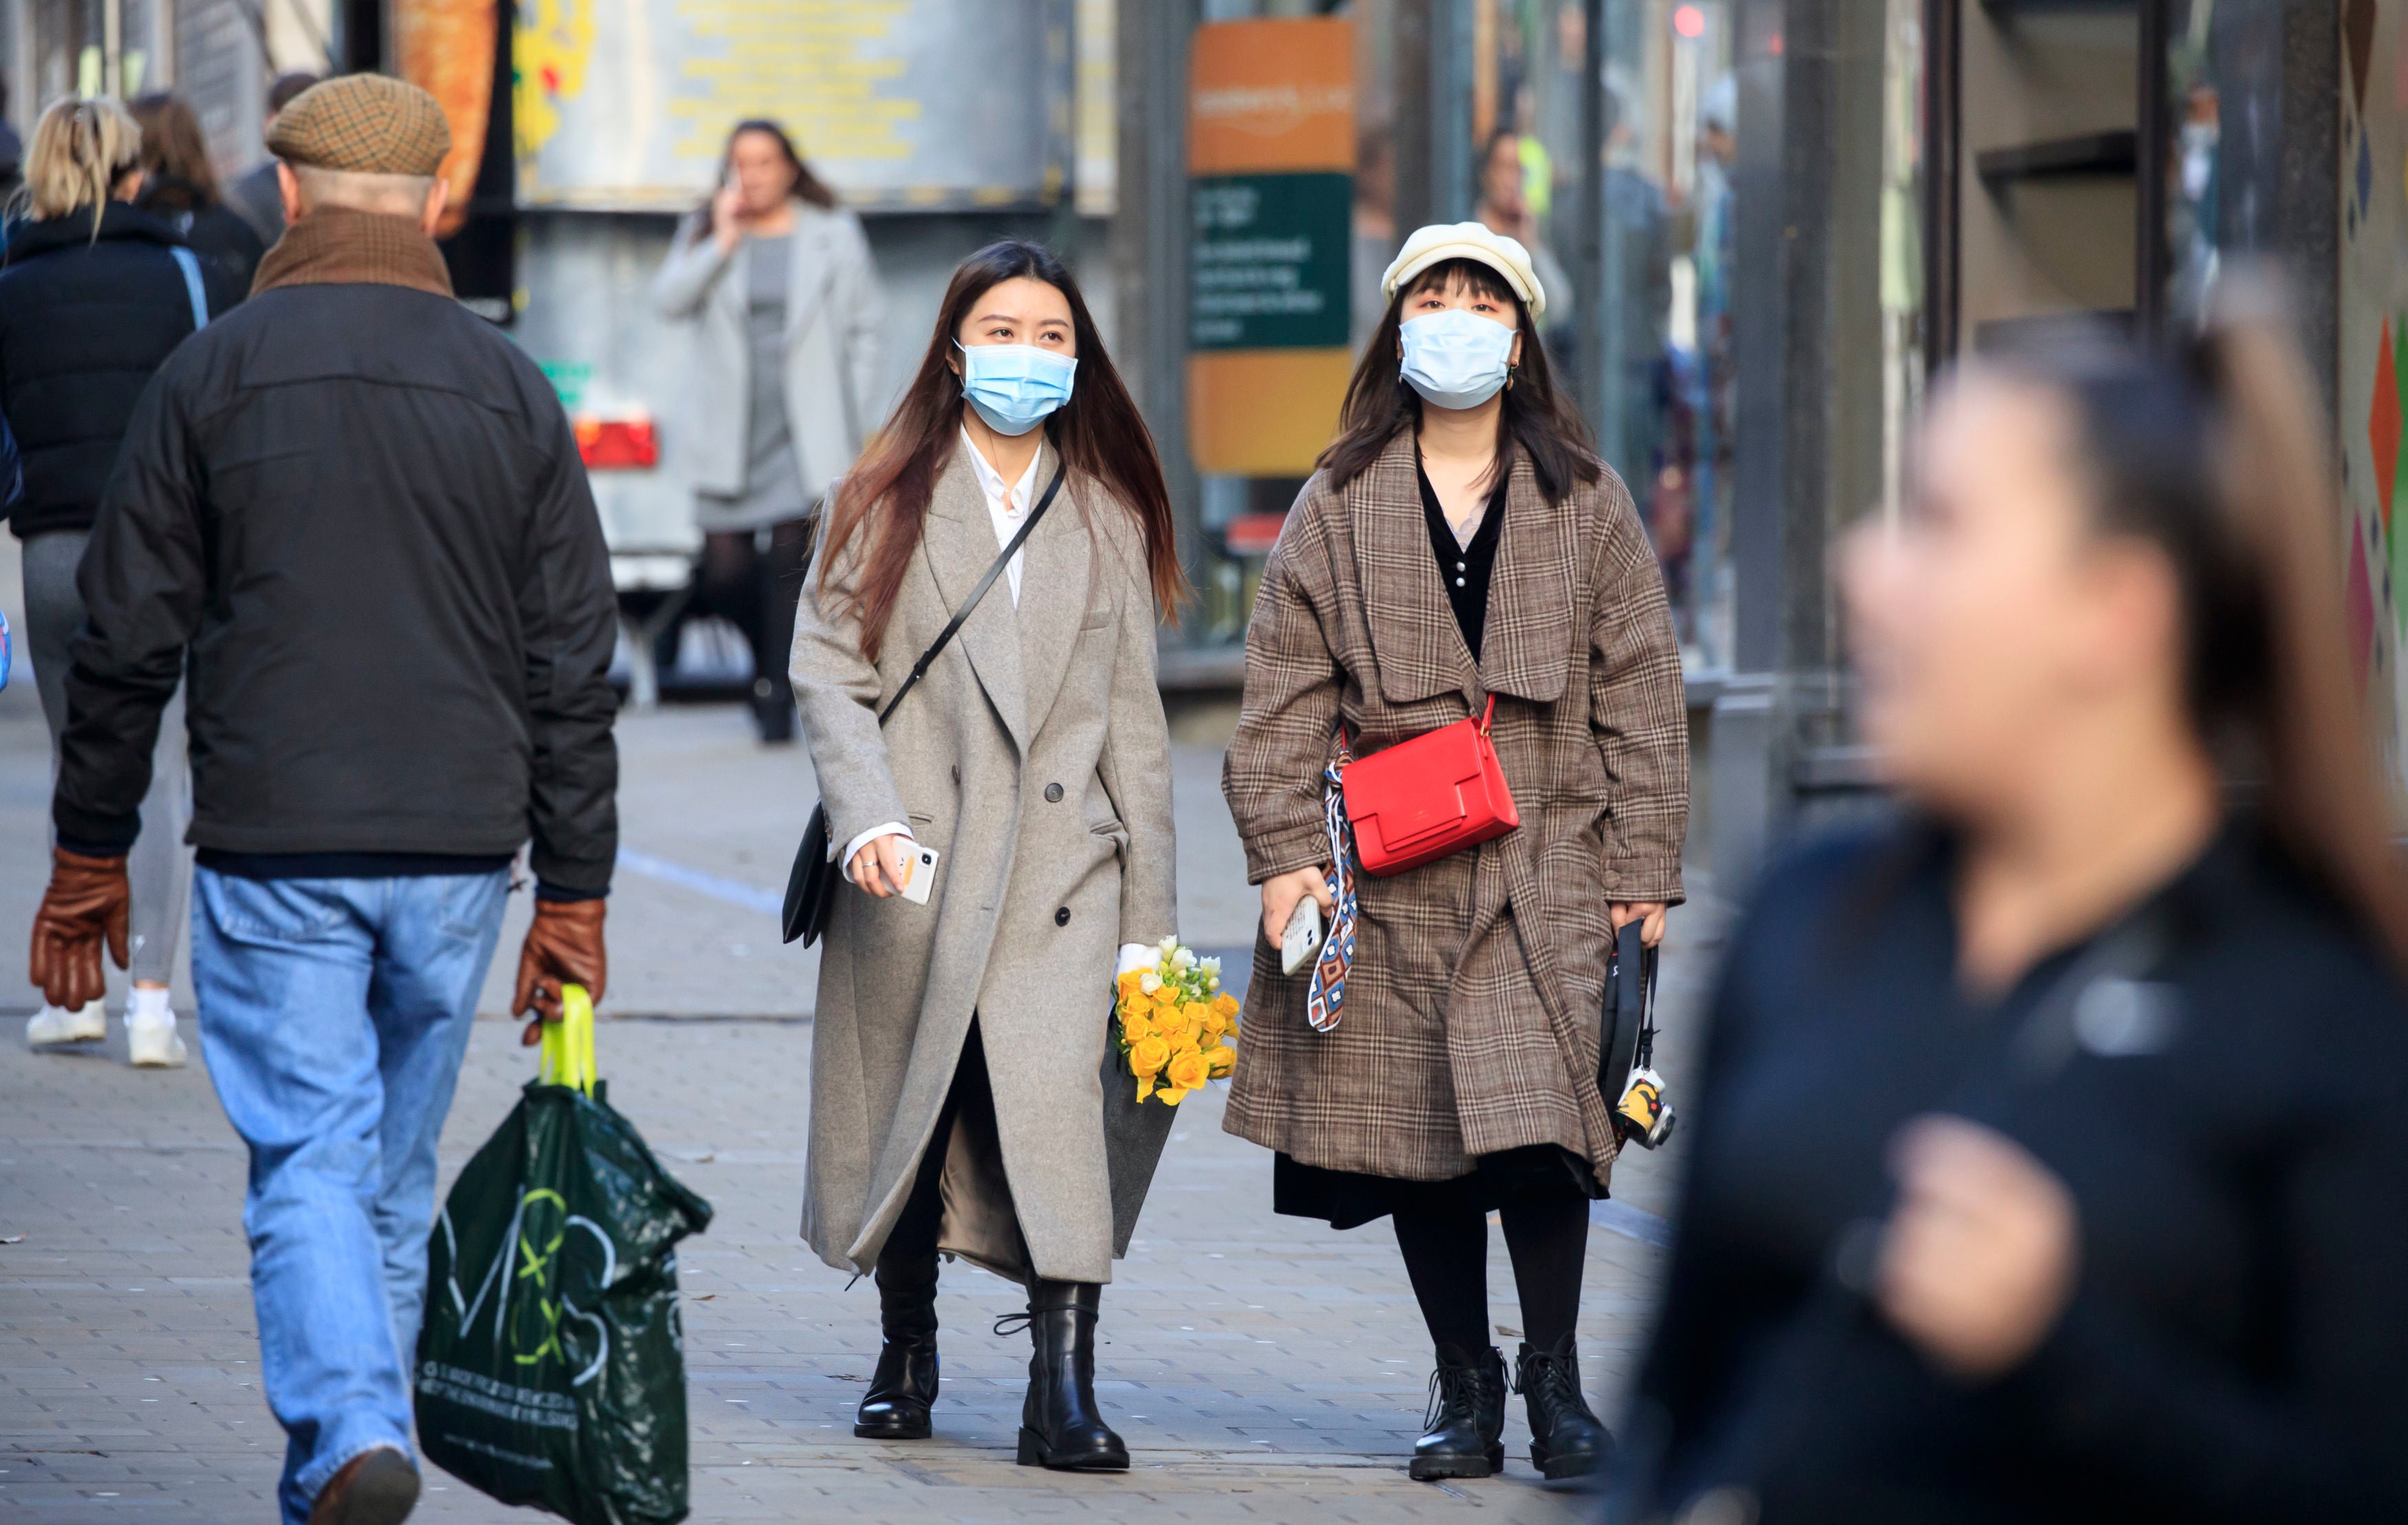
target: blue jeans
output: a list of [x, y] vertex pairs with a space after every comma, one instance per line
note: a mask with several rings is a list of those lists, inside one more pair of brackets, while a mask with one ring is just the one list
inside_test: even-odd
[[305, 1522], [315, 1495], [347, 1461], [379, 1446], [411, 1452], [410, 1369], [423, 1295], [439, 1133], [449, 1108], [508, 895], [508, 872], [450, 877], [251, 880], [201, 868], [194, 871], [193, 962], [202, 1048], [223, 1109], [251, 1151], [245, 1215], [265, 1395], [289, 1441], [280, 1499], [286, 1521]]

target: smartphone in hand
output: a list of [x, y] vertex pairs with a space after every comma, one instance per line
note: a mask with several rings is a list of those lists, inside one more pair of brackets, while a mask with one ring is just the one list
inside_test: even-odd
[[1322, 919], [1317, 901], [1309, 893], [1299, 900], [1284, 930], [1282, 949], [1283, 973], [1291, 976], [1311, 962], [1322, 945], [1324, 935]]
[[914, 904], [926, 905], [933, 888], [937, 863], [940, 855], [938, 849], [916, 843], [907, 843], [906, 878], [899, 891], [902, 899]]

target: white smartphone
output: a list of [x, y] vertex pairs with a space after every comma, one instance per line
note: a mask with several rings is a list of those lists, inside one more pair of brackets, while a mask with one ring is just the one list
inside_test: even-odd
[[913, 842], [908, 846], [906, 867], [907, 877], [899, 891], [902, 898], [914, 904], [926, 905], [931, 893], [937, 864], [940, 855], [939, 849]]
[[1317, 901], [1308, 893], [1298, 903], [1284, 930], [1282, 950], [1283, 972], [1292, 976], [1312, 961], [1323, 943], [1323, 924]]

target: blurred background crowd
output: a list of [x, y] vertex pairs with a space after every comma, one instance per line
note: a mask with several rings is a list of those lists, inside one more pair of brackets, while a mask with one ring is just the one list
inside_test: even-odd
[[1742, 875], [1788, 822], [1864, 791], [1824, 550], [1835, 524], [1900, 505], [1908, 431], [1935, 366], [2080, 312], [2148, 335], [2196, 313], [2228, 255], [2266, 251], [2288, 262], [2344, 478], [2354, 663], [2386, 717], [2398, 713], [2392, 496], [2401, 435], [2392, 332], [2403, 302], [2403, 7], [2383, 1], [2145, 0], [2097, 7], [1938, 0], [867, 0], [795, 7], [711, 0], [7, 0], [0, 6], [0, 78], [13, 132], [65, 93], [144, 98], [146, 204], [235, 278], [279, 229], [261, 145], [265, 122], [308, 76], [366, 68], [400, 73], [435, 92], [453, 123], [445, 249], [457, 292], [540, 363], [580, 425], [631, 632], [619, 677], [644, 704], [666, 683], [740, 692], [754, 683], [752, 555], [707, 557], [695, 508], [697, 432], [681, 411], [688, 335], [646, 295], [678, 224], [711, 194], [730, 124], [770, 119], [865, 229], [886, 302], [866, 391], [873, 416], [896, 391], [953, 261], [995, 235], [1043, 236], [1076, 268], [1165, 448], [1189, 572], [1206, 597], [1166, 652], [1166, 684], [1208, 705], [1236, 693], [1236, 647], [1270, 539], [1334, 420], [1347, 356], [1380, 309], [1375, 277], [1413, 226], [1475, 218], [1528, 244], [1549, 292], [1549, 341], [1609, 460], [1632, 486], [1671, 591], [1700, 755], [1701, 856]]

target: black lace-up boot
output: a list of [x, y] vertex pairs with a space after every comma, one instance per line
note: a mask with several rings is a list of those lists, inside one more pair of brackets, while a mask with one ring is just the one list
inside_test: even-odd
[[938, 1325], [935, 1307], [939, 1260], [934, 1252], [920, 1256], [882, 1256], [876, 1267], [884, 1343], [868, 1390], [858, 1410], [853, 1432], [859, 1437], [889, 1440], [924, 1439], [931, 1434], [930, 1410], [939, 1390]]
[[1579, 1378], [1574, 1336], [1568, 1332], [1552, 1348], [1539, 1349], [1526, 1343], [1520, 1346], [1513, 1389], [1525, 1397], [1532, 1437], [1531, 1461], [1545, 1478], [1557, 1480], [1598, 1473], [1612, 1453], [1615, 1442], [1610, 1431], [1586, 1405]]
[[[1039, 1279], [1031, 1282], [1027, 1324], [1035, 1346], [1018, 1444], [1017, 1462], [1057, 1470], [1126, 1471], [1131, 1463], [1125, 1442], [1102, 1420], [1094, 1392], [1095, 1337], [1101, 1290], [1099, 1285]], [[998, 1333], [1022, 1316], [1010, 1316], [996, 1322]]]
[[1507, 1380], [1502, 1357], [1492, 1346], [1471, 1356], [1451, 1343], [1439, 1345], [1425, 1424], [1426, 1432], [1416, 1443], [1409, 1475], [1415, 1480], [1487, 1477], [1503, 1469], [1502, 1432]]

